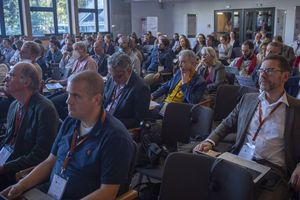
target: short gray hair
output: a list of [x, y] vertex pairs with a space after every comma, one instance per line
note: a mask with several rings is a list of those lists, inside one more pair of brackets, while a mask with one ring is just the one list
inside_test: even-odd
[[15, 66], [19, 66], [21, 67], [21, 71], [20, 71], [22, 76], [26, 79], [32, 80], [29, 86], [28, 87], [31, 91], [35, 92], [39, 91], [41, 84], [41, 80], [40, 80], [38, 72], [36, 68], [33, 64], [25, 62], [20, 62], [15, 65]]
[[117, 52], [113, 54], [109, 57], [107, 63], [108, 61], [108, 67], [113, 69], [118, 68], [124, 69], [131, 68], [131, 61], [130, 57], [126, 54], [122, 52]]
[[81, 41], [77, 42], [73, 44], [73, 49], [77, 48], [76, 47], [82, 50], [84, 50], [84, 52], [87, 52], [87, 48], [85, 42]]
[[104, 82], [101, 76], [96, 72], [90, 70], [86, 70], [79, 73], [74, 74], [69, 77], [68, 80], [69, 83], [81, 82], [81, 81], [86, 83], [85, 86], [86, 90], [85, 90], [87, 94], [91, 97], [98, 95], [96, 94], [101, 94], [103, 97], [104, 89]]
[[192, 50], [182, 50], [181, 52], [180, 50], [179, 57], [188, 57], [190, 60], [191, 61], [196, 63], [197, 58], [195, 54]]

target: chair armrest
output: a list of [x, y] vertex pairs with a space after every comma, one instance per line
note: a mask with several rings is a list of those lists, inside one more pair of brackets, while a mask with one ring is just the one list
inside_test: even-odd
[[31, 167], [30, 167], [26, 169], [20, 171], [16, 173], [16, 180], [19, 181], [30, 173], [35, 167], [35, 166]]
[[198, 105], [205, 106], [206, 107], [210, 107], [211, 104], [213, 100], [210, 98], [206, 99], [204, 99], [199, 102]]
[[118, 200], [133, 200], [137, 198], [138, 196], [138, 192], [135, 190], [129, 190], [129, 191], [120, 196], [115, 199]]

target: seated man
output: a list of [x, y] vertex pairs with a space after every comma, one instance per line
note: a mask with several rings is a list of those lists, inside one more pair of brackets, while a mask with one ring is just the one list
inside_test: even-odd
[[[103, 90], [104, 84], [102, 79], [97, 72], [89, 71], [85, 71], [80, 73], [72, 75], [68, 80], [67, 93], [68, 91], [68, 104], [69, 116], [63, 123], [48, 158], [35, 168], [31, 173], [16, 184], [6, 189], [2, 194], [10, 198], [14, 198], [31, 188], [46, 181], [50, 180], [50, 188], [48, 194], [56, 199], [93, 199], [115, 199], [121, 184], [129, 184], [128, 176], [131, 162], [134, 155], [134, 148], [133, 143], [126, 129], [122, 123], [107, 112], [105, 112], [102, 105], [103, 99]], [[44, 190], [48, 188], [49, 184], [44, 184]], [[53, 191], [52, 187], [58, 189]]]
[[[283, 49], [283, 45], [281, 43], [275, 42], [270, 42], [267, 46], [265, 56], [272, 55], [272, 54], [277, 55], [282, 55]], [[257, 72], [261, 67], [261, 64], [263, 63], [258, 63], [253, 72], [251, 76], [252, 80], [256, 82], [258, 85], [258, 82], [259, 76]]]
[[[70, 69], [70, 75], [78, 73], [82, 71], [87, 70], [97, 71], [97, 65], [95, 61], [91, 58], [87, 52], [87, 50], [86, 46], [84, 42], [77, 42], [73, 44], [73, 49], [72, 56], [75, 60], [73, 64]], [[54, 104], [58, 112], [61, 119], [65, 119], [67, 116], [66, 101], [68, 96], [66, 92], [59, 92], [49, 97]], [[66, 87], [68, 78], [64, 78], [66, 79], [58, 80], [51, 80], [48, 82], [55, 83], [59, 83]]]
[[131, 61], [129, 57], [125, 53], [117, 52], [108, 58], [108, 68], [111, 75], [107, 81], [105, 88], [104, 108], [112, 114], [122, 122], [128, 128], [139, 127], [139, 122], [148, 117], [148, 113], [150, 101], [150, 92], [148, 87], [143, 81], [137, 74], [133, 72], [131, 65]]
[[61, 50], [57, 47], [60, 45], [59, 41], [55, 40], [50, 40], [49, 43], [49, 49], [46, 54], [45, 59], [46, 57], [46, 62], [50, 64], [55, 63], [59, 63], [63, 56]]
[[109, 55], [104, 53], [104, 48], [102, 46], [102, 42], [100, 41], [96, 41], [93, 45], [94, 51], [94, 55], [92, 55], [93, 60], [94, 59], [98, 66], [98, 73], [103, 77], [105, 77], [106, 76], [108, 72], [107, 63], [107, 59], [109, 56]]
[[[151, 99], [155, 99], [163, 95], [167, 95], [165, 99], [164, 98], [164, 103], [181, 102], [195, 104], [199, 103], [206, 89], [206, 84], [204, 78], [200, 75], [196, 73], [196, 57], [195, 53], [191, 50], [182, 50], [179, 54], [179, 65], [180, 71], [179, 69], [172, 79], [165, 83], [157, 90], [151, 94]], [[160, 111], [160, 106], [154, 110], [157, 110], [153, 112]]]
[[258, 71], [261, 94], [251, 93], [244, 95], [239, 103], [229, 115], [209, 136], [204, 142], [195, 147], [194, 151], [207, 151], [211, 149], [228, 134], [230, 133], [233, 127], [237, 127], [236, 143], [233, 147], [233, 152], [246, 159], [251, 159], [268, 166], [277, 174], [283, 179], [274, 191], [262, 190], [257, 191], [260, 195], [258, 199], [276, 199], [280, 200], [289, 199], [289, 182], [295, 190], [300, 190], [300, 129], [298, 125], [300, 118], [300, 101], [288, 95], [284, 89], [284, 83], [288, 80], [290, 72], [290, 67], [288, 62], [284, 57], [277, 55], [269, 55], [264, 60], [261, 67]]
[[160, 82], [160, 77], [161, 79], [160, 73], [172, 73], [173, 67], [173, 55], [170, 49], [169, 48], [169, 39], [163, 36], [160, 36], [158, 40], [158, 46], [152, 49], [150, 57], [145, 62], [143, 66], [143, 71], [145, 76], [144, 80], [148, 85], [152, 86]]
[[5, 82], [5, 91], [16, 99], [11, 105], [8, 111], [7, 122], [7, 131], [4, 139], [0, 143], [0, 191], [15, 182], [15, 175], [18, 171], [37, 165], [46, 158], [49, 152], [56, 135], [58, 124], [58, 115], [52, 103], [38, 93], [40, 81], [37, 71], [32, 64], [20, 62], [12, 68], [6, 77]]
[[240, 76], [250, 76], [254, 70], [257, 64], [257, 59], [255, 54], [254, 53], [254, 44], [250, 41], [245, 41], [242, 45], [242, 50], [241, 48], [242, 54], [242, 56], [234, 59], [230, 64], [229, 66], [232, 67], [236, 67], [239, 71]]

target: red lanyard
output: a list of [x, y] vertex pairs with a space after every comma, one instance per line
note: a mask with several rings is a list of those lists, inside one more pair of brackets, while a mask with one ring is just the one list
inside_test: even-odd
[[118, 87], [117, 85], [113, 92], [113, 94], [111, 100], [111, 106], [110, 106], [108, 111], [109, 111], [110, 113], [114, 111], [112, 110], [111, 110], [116, 102], [116, 100], [120, 97], [123, 92], [123, 90], [125, 86], [121, 89], [120, 88], [117, 92], [117, 87]]
[[12, 138], [10, 142], [10, 145], [14, 145], [16, 141], [16, 139], [18, 135], [21, 123], [22, 120], [25, 113], [27, 109], [28, 103], [29, 105], [29, 101], [31, 97], [31, 96], [27, 98], [29, 99], [26, 99], [25, 104], [21, 107], [17, 108], [15, 118], [14, 129], [14, 133]]
[[[88, 134], [80, 138], [77, 130], [76, 127], [72, 137], [71, 144], [70, 148], [67, 154], [63, 163], [62, 170], [61, 169], [61, 174], [66, 170], [72, 156], [76, 149], [81, 145], [88, 139], [89, 139], [90, 135]], [[103, 113], [101, 117], [101, 121], [103, 125], [106, 116], [106, 112], [104, 110]]]
[[252, 141], [255, 141], [261, 128], [265, 122], [271, 115], [273, 113], [277, 110], [282, 103], [283, 102], [278, 103], [271, 111], [263, 120], [262, 117], [262, 113], [261, 102], [259, 102], [259, 125], [252, 139]]

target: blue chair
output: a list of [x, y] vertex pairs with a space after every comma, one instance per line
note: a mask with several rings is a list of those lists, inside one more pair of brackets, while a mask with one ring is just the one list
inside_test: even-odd
[[294, 97], [297, 97], [299, 89], [299, 81], [300, 77], [298, 76], [293, 76], [289, 78], [287, 82], [286, 82], [284, 87], [285, 87], [286, 92], [290, 95]]

